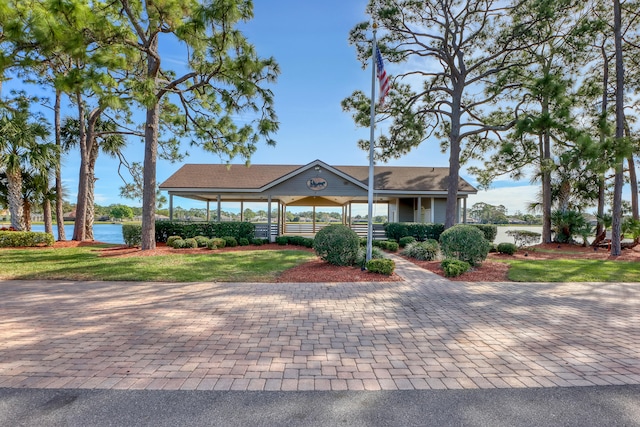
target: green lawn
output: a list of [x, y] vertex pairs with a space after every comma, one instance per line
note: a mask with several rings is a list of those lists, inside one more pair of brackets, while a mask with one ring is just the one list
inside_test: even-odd
[[506, 261], [510, 266], [508, 274], [509, 279], [518, 282], [640, 282], [640, 263], [631, 261], [585, 260], [574, 260], [559, 259], [555, 260], [510, 260]]
[[266, 282], [273, 281], [281, 272], [313, 259], [315, 255], [307, 251], [292, 250], [220, 252], [206, 251], [201, 254], [183, 254], [135, 257], [100, 257], [99, 246], [87, 247], [25, 250], [0, 250], [0, 279], [54, 279], [77, 280], [165, 281], [170, 282], [222, 281], [227, 282]]

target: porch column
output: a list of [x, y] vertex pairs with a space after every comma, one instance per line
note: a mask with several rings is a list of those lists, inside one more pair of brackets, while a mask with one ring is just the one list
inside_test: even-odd
[[316, 208], [317, 207], [313, 206], [312, 223], [312, 230], [315, 235], [316, 232]]
[[400, 206], [400, 199], [398, 196], [396, 199], [396, 217], [394, 222], [400, 222], [400, 214], [399, 216], [400, 210], [399, 212]]
[[243, 206], [243, 202], [241, 199], [240, 204], [240, 222], [243, 222], [243, 210], [244, 210]]
[[[271, 195], [269, 195], [268, 198], [267, 222], [267, 237], [269, 242], [272, 242], [271, 233], [271, 219], [272, 221], [271, 214], [271, 204], [272, 200], [271, 199]], [[242, 201], [241, 203], [241, 208], [242, 206]]]
[[431, 199], [430, 219], [430, 223], [435, 223], [435, 199], [433, 196]]
[[169, 194], [169, 217], [170, 221], [173, 221], [173, 194]]
[[283, 228], [282, 233], [285, 234], [286, 234], [287, 230], [286, 229], [287, 220], [286, 215], [286, 204], [283, 204], [283, 214], [282, 212], [283, 218]]
[[424, 219], [422, 215], [422, 199], [420, 195], [417, 200], [418, 207], [417, 212], [418, 210], [418, 216], [419, 220], [416, 222], [420, 223], [424, 223]]
[[219, 195], [217, 195], [217, 222], [221, 222], [221, 196]]
[[467, 222], [467, 197], [463, 198], [463, 223], [466, 224]]
[[210, 220], [210, 202], [211, 201], [207, 200], [206, 205], [206, 221], [209, 222]]

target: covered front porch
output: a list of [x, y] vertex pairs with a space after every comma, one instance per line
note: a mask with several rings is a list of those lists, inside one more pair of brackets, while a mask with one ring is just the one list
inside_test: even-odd
[[[362, 205], [366, 206], [368, 197], [368, 168], [355, 166], [331, 166], [317, 160], [303, 166], [279, 165], [255, 165], [248, 167], [241, 165], [185, 165], [159, 187], [168, 192], [170, 219], [174, 219], [173, 212], [176, 197], [202, 201], [206, 208], [206, 221], [223, 221], [223, 211], [232, 203], [240, 211], [239, 221], [244, 221], [245, 206], [258, 204], [266, 208], [267, 217], [255, 223], [258, 236], [274, 241], [276, 236], [286, 234], [313, 235], [328, 223], [339, 223], [349, 226], [361, 235], [366, 235], [367, 218], [355, 213]], [[385, 220], [375, 225], [376, 237], [383, 237], [382, 222], [443, 223], [445, 219], [447, 168], [414, 168], [385, 166], [375, 168], [374, 208]], [[457, 204], [457, 222], [466, 222], [466, 197], [477, 190], [461, 179]], [[287, 212], [309, 207], [312, 217], [296, 221], [289, 220]], [[330, 210], [337, 213], [332, 221], [318, 221], [316, 212]]]

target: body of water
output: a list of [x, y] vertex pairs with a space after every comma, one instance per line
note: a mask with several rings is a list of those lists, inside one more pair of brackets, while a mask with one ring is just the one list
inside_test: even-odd
[[[94, 224], [93, 230], [94, 232], [94, 240], [105, 243], [124, 244], [121, 224]], [[72, 239], [74, 228], [74, 224], [69, 224], [64, 226], [67, 241]], [[40, 224], [36, 225], [32, 225], [32, 231], [37, 232], [44, 232], [44, 225]], [[53, 232], [55, 239], [58, 237], [57, 228], [54, 223]]]

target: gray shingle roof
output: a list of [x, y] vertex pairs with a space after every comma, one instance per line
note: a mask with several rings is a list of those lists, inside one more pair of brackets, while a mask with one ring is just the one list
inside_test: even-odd
[[[217, 164], [186, 164], [160, 185], [160, 189], [205, 189], [246, 190], [253, 189], [258, 190], [286, 175], [293, 173], [299, 169], [304, 169], [307, 165], [252, 165], [248, 167], [242, 164], [225, 165]], [[442, 167], [410, 167], [376, 166], [374, 170], [375, 190], [402, 191], [447, 191], [448, 175], [448, 168]], [[366, 185], [368, 184], [368, 166], [328, 166], [339, 171]], [[476, 189], [464, 180], [460, 178], [459, 191], [467, 193], [475, 193]]]

